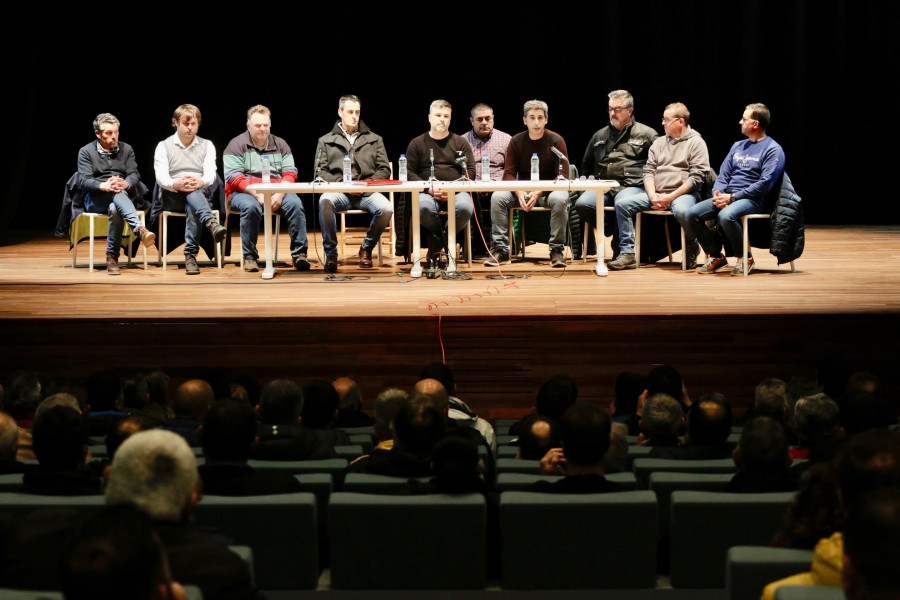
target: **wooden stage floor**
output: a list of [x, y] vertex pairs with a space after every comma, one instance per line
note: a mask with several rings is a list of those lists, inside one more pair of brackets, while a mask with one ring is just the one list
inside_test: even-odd
[[[389, 260], [382, 269], [358, 270], [355, 255], [341, 264], [337, 279], [328, 279], [317, 264], [310, 273], [293, 272], [283, 261], [273, 281], [242, 271], [233, 260], [221, 270], [201, 264], [201, 275], [187, 278], [181, 266], [156, 267], [156, 249], [148, 251], [151, 262], [146, 272], [140, 262], [117, 278], [86, 270], [87, 244], [80, 246], [78, 268], [73, 268], [67, 242], [42, 234], [13, 233], [0, 249], [0, 319], [2, 372], [32, 366], [74, 378], [102, 366], [160, 365], [178, 376], [197, 368], [218, 367], [256, 372], [263, 377], [329, 377], [349, 373], [365, 379], [370, 398], [384, 385], [410, 386], [420, 365], [444, 357], [457, 371], [462, 396], [477, 396], [476, 407], [494, 414], [531, 404], [538, 382], [559, 371], [575, 376], [586, 399], [608, 402], [615, 373], [625, 369], [646, 371], [650, 364], [668, 362], [680, 367], [699, 393], [719, 389], [747, 403], [754, 383], [766, 375], [810, 374], [817, 358], [837, 353], [856, 365], [888, 369], [899, 355], [895, 341], [900, 320], [900, 227], [855, 226], [823, 227], [807, 227], [806, 250], [793, 273], [765, 251], [756, 250], [757, 268], [749, 278], [688, 273], [664, 262], [599, 278], [592, 271], [592, 263], [572, 262], [565, 270], [548, 268], [546, 245], [529, 246], [529, 259], [501, 269], [516, 279], [488, 279], [498, 271], [473, 264], [470, 280], [412, 280], [408, 265]], [[96, 241], [95, 258], [101, 266], [105, 241]], [[287, 235], [281, 235], [280, 257], [289, 257]], [[180, 262], [180, 250], [169, 257]]]

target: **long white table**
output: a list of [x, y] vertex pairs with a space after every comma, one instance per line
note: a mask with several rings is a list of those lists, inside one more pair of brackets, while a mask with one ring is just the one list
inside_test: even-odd
[[264, 241], [266, 266], [262, 273], [262, 279], [270, 279], [274, 277], [275, 271], [273, 261], [273, 253], [271, 223], [272, 210], [271, 205], [271, 196], [276, 193], [309, 193], [313, 194], [332, 193], [345, 193], [349, 194], [383, 192], [410, 192], [415, 209], [413, 218], [414, 230], [418, 236], [418, 196], [428, 182], [416, 181], [389, 185], [371, 186], [356, 184], [347, 184], [342, 182], [326, 183], [305, 182], [287, 183], [253, 184], [247, 187], [246, 191], [250, 193], [262, 192], [264, 199]]
[[[598, 196], [596, 221], [598, 229], [601, 233], [597, 240], [598, 260], [595, 271], [598, 276], [608, 276], [608, 270], [605, 264], [605, 244], [602, 235], [604, 228], [603, 194], [619, 185], [615, 180], [564, 180], [558, 179], [533, 181], [527, 180], [492, 181], [487, 182], [477, 181], [426, 182], [426, 192], [433, 187], [448, 192], [447, 208], [448, 216], [448, 248], [456, 249], [455, 192], [466, 192], [473, 194], [479, 192], [508, 191], [544, 191], [548, 192], [561, 191], [580, 191], [595, 190]], [[413, 269], [410, 274], [414, 277], [420, 277], [422, 268], [419, 264], [418, 259], [421, 249], [418, 222], [419, 213], [418, 202], [418, 194], [413, 196], [413, 231], [412, 235], [413, 249]], [[451, 261], [448, 270], [456, 270], [455, 261]]]

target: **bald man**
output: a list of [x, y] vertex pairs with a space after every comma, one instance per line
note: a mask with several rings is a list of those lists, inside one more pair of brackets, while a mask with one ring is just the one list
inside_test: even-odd
[[176, 416], [164, 424], [162, 428], [180, 435], [193, 447], [200, 447], [198, 436], [198, 431], [208, 411], [215, 399], [214, 393], [210, 384], [203, 380], [196, 379], [183, 382], [176, 390], [173, 409]]
[[25, 464], [16, 460], [16, 456], [18, 448], [18, 428], [14, 419], [5, 413], [0, 412], [0, 474], [23, 473], [25, 470]]
[[362, 411], [362, 394], [357, 383], [350, 377], [338, 377], [331, 384], [337, 392], [339, 397], [339, 409], [337, 418], [335, 422], [335, 428], [341, 428], [368, 427], [374, 424], [373, 418]]

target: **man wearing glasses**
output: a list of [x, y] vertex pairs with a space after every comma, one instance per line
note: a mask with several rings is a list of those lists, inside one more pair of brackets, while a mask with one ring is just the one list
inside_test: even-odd
[[[689, 126], [690, 114], [688, 108], [682, 103], [672, 103], [667, 106], [663, 114], [662, 122], [666, 135], [658, 138], [651, 144], [643, 172], [644, 192], [617, 196], [615, 206], [619, 237], [619, 257], [607, 265], [610, 270], [634, 269], [638, 267], [640, 258], [635, 255], [634, 215], [645, 210], [671, 210], [680, 224], [684, 222], [686, 211], [700, 201], [701, 186], [710, 167], [707, 146], [700, 134]], [[687, 269], [695, 269], [699, 247], [695, 239], [688, 239], [685, 250]]]
[[[785, 159], [782, 147], [766, 134], [770, 121], [770, 111], [763, 103], [754, 103], [746, 106], [740, 121], [741, 131], [748, 139], [734, 143], [723, 163], [713, 187], [713, 197], [698, 203], [688, 210], [682, 223], [688, 240], [696, 238], [709, 258], [697, 273], [706, 274], [714, 273], [728, 266], [727, 260], [723, 252], [722, 238], [707, 227], [706, 221], [716, 221], [722, 234], [727, 238], [733, 252], [738, 252], [742, 245], [742, 232], [741, 219], [744, 215], [763, 212], [766, 199], [780, 180], [784, 171]], [[737, 276], [743, 275], [742, 259], [740, 257], [730, 274]], [[749, 255], [747, 272], [753, 269], [754, 263], [753, 257]]]
[[[620, 187], [604, 194], [604, 205], [610, 205], [623, 201], [630, 196], [644, 193], [643, 170], [651, 144], [659, 136], [654, 129], [633, 120], [633, 97], [627, 90], [615, 90], [608, 94], [609, 125], [596, 132], [587, 146], [581, 166], [581, 175], [617, 181]], [[597, 199], [595, 191], [586, 191], [577, 200], [575, 208], [580, 217], [592, 226], [596, 226], [596, 213]], [[617, 254], [618, 240], [614, 238], [613, 247]], [[614, 236], [618, 239], [618, 231], [613, 228]], [[615, 260], [610, 263], [609, 268], [613, 268]]]

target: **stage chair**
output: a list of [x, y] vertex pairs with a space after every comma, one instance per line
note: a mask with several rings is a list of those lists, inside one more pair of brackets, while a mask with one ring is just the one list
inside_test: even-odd
[[[273, 263], [277, 262], [278, 250], [278, 241], [280, 230], [280, 214], [273, 212], [272, 216], [274, 220], [273, 233], [273, 243], [274, 247], [273, 254]], [[230, 203], [226, 201], [226, 215], [225, 222], [221, 224], [228, 230], [228, 220], [231, 215], [237, 215], [239, 222], [239, 238], [240, 236], [240, 211], [234, 210], [230, 207]], [[264, 236], [263, 222], [260, 225], [260, 235]], [[242, 253], [238, 260], [238, 265], [240, 266], [243, 258]], [[260, 259], [264, 262], [266, 257], [261, 255]], [[258, 238], [257, 247], [259, 248], [260, 242]], [[241, 251], [240, 242], [239, 243], [239, 252]], [[232, 246], [232, 252], [234, 250]]]
[[[501, 492], [514, 491], [529, 491], [530, 487], [538, 481], [547, 481], [552, 482], [563, 478], [561, 475], [530, 474], [511, 472], [498, 473], [497, 481], [497, 485]], [[606, 479], [616, 485], [616, 491], [636, 491], [636, 479], [632, 473], [613, 473], [605, 475]]]
[[[472, 242], [471, 223], [471, 219], [465, 224], [465, 249], [467, 262], [467, 266], [470, 267], [472, 266]], [[447, 211], [439, 211], [438, 215], [447, 215]], [[458, 257], [458, 253], [454, 256]], [[454, 251], [457, 249], [453, 249]]]
[[487, 580], [486, 499], [480, 494], [409, 496], [391, 496], [339, 492], [332, 495], [328, 511], [328, 524], [332, 589], [389, 590], [408, 589], [417, 590], [484, 589]]
[[500, 502], [500, 520], [501, 588], [506, 589], [599, 589], [656, 588], [657, 502], [651, 491], [641, 491], [571, 495], [512, 492], [502, 492]]
[[[582, 260], [585, 264], [587, 261], [587, 251], [589, 240], [589, 233], [593, 231], [598, 252], [601, 244], [605, 244], [605, 236], [599, 236], [596, 227], [591, 227], [586, 221], [584, 224]], [[613, 213], [613, 219], [615, 222], [615, 215], [614, 217], [615, 210], [614, 206], [604, 206], [602, 210]], [[608, 219], [610, 217], [605, 214], [604, 219]]]
[[[186, 213], [164, 210], [160, 213], [160, 231], [159, 260], [161, 262], [163, 270], [167, 270], [167, 255], [168, 220], [169, 216], [186, 218]], [[218, 269], [222, 269], [222, 265], [225, 248], [225, 239], [216, 244], [216, 261]], [[219, 210], [211, 210], [217, 221], [219, 220]], [[200, 225], [201, 229], [204, 226]]]
[[[664, 219], [669, 216], [674, 217], [674, 213], [670, 210], [646, 210], [638, 212], [636, 216], [635, 233], [635, 255], [640, 267], [641, 229], [641, 225], [642, 215], [654, 215], [663, 216]], [[666, 239], [666, 245], [669, 259], [669, 263], [674, 263], [672, 247], [670, 234], [667, 221], [664, 228]], [[681, 234], [682, 254], [682, 270], [686, 270], [687, 263], [685, 250], [686, 246], [684, 229], [679, 226]]]
[[[95, 219], [106, 219], [108, 224], [109, 216], [105, 214], [82, 212], [72, 221], [70, 232], [70, 240], [72, 244], [72, 267], [75, 268], [77, 263], [77, 250], [80, 239], [73, 239], [73, 236], [77, 237], [78, 227], [79, 222], [86, 218], [89, 222], [89, 272], [94, 272], [94, 249], [95, 227]], [[123, 232], [123, 239], [129, 239], [125, 252], [127, 258], [127, 263], [130, 267], [132, 263], [131, 247], [133, 234], [126, 222]], [[147, 251], [146, 246], [140, 244], [144, 260], [144, 269], [147, 270]], [[146, 214], [146, 210], [137, 211], [141, 221], [142, 225], [146, 226], [145, 220]]]
[[767, 545], [781, 528], [789, 506], [795, 496], [795, 492], [755, 494], [739, 494], [693, 491], [674, 491], [671, 497], [671, 519], [670, 526], [671, 548], [670, 581], [674, 588], [724, 588], [728, 548], [741, 545]]
[[[393, 213], [389, 223], [382, 233], [376, 248], [378, 257], [378, 262], [379, 266], [383, 266], [383, 253], [384, 235], [387, 231], [390, 236], [390, 255], [394, 255], [396, 240], [396, 233], [394, 229], [394, 218]], [[334, 211], [340, 215], [341, 256], [346, 256], [346, 243], [348, 229], [346, 226], [346, 214], [362, 214], [369, 215], [368, 211], [357, 209], [348, 209], [344, 211]], [[354, 230], [363, 230], [362, 236], [350, 235], [351, 239], [364, 238], [368, 229], [368, 225], [364, 228], [351, 228]], [[394, 191], [388, 192], [388, 198], [393, 210], [394, 204]], [[389, 162], [390, 174], [388, 179], [393, 179], [393, 164]], [[370, 188], [373, 192], [378, 191], [377, 185]]]
[[[744, 215], [741, 220], [743, 231], [743, 246], [742, 250], [743, 262], [743, 276], [747, 277], [749, 274], [747, 263], [750, 249], [749, 232], [749, 221], [753, 219], [770, 219], [772, 215], [764, 213], [759, 214], [752, 214]], [[795, 262], [790, 260], [791, 272], [796, 272]]]
[[[522, 211], [521, 207], [517, 206], [512, 206], [509, 210], [509, 218], [508, 246], [510, 251], [508, 264], [511, 264], [513, 253], [513, 244], [515, 233], [514, 227], [512, 225], [515, 211]], [[520, 222], [520, 243], [522, 259], [526, 259], [526, 248], [525, 225], [524, 218]], [[547, 212], [551, 210], [549, 207], [538, 207], [536, 206], [528, 212]], [[571, 243], [568, 238], [564, 251], [568, 250], [571, 257], [574, 261], [574, 254], [571, 249]]]
[[649, 489], [650, 474], [654, 472], [672, 472], [698, 474], [702, 473], [713, 474], [736, 474], [736, 466], [731, 458], [708, 460], [683, 460], [648, 458], [635, 458], [633, 465], [633, 471], [638, 481], [638, 489]]
[[276, 495], [239, 497], [205, 496], [195, 509], [196, 520], [199, 525], [219, 530], [228, 535], [238, 544], [250, 547], [253, 552], [257, 584], [260, 589], [281, 590], [315, 589], [318, 583], [319, 572], [316, 499], [312, 492]]
[[795, 574], [809, 571], [814, 555], [814, 551], [762, 546], [736, 546], [729, 549], [726, 562], [726, 600], [759, 600], [764, 587], [770, 583]]

